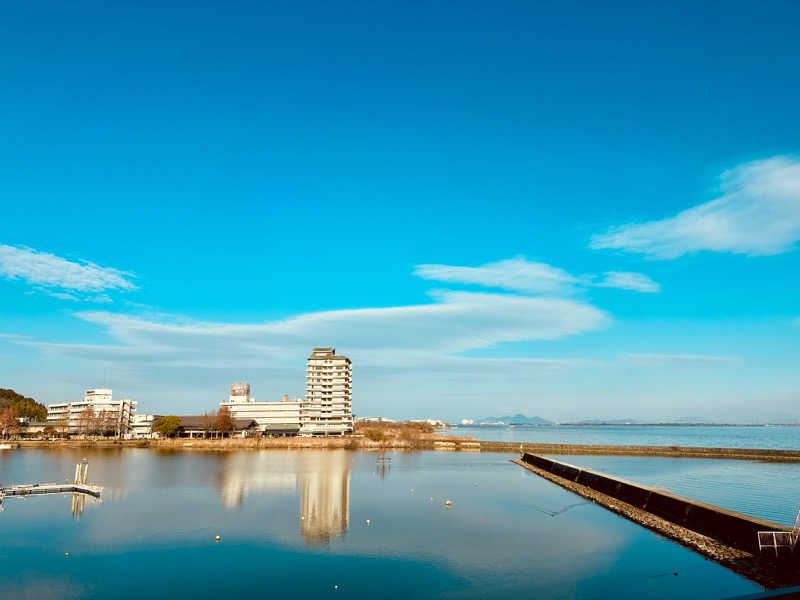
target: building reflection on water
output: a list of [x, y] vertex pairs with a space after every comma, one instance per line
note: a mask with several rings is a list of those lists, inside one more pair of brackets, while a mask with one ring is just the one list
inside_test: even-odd
[[219, 471], [222, 502], [226, 508], [235, 508], [241, 504], [249, 493], [266, 491], [277, 492], [300, 492], [299, 527], [300, 533], [306, 542], [313, 545], [326, 543], [340, 536], [347, 530], [349, 523], [350, 485], [352, 455], [348, 451], [302, 452], [282, 453], [269, 452], [259, 453], [232, 453], [226, 457]]
[[301, 493], [300, 510], [300, 532], [308, 544], [326, 543], [347, 531], [349, 520], [351, 456], [346, 452], [325, 453], [312, 458], [317, 468], [301, 470], [299, 481]]

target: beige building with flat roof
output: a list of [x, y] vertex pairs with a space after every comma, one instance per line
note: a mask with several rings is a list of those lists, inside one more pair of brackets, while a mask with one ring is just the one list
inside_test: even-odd
[[301, 435], [342, 435], [353, 431], [352, 398], [352, 362], [348, 357], [336, 354], [335, 347], [315, 347], [307, 360], [306, 381], [306, 401], [301, 414]]

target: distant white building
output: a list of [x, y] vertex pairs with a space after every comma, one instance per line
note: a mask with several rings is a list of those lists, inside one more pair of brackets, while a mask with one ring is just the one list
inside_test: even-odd
[[48, 405], [47, 424], [54, 427], [58, 431], [66, 433], [84, 433], [89, 427], [100, 426], [119, 435], [124, 435], [129, 432], [136, 409], [137, 402], [129, 399], [113, 400], [111, 389], [100, 388], [86, 390], [82, 401], [76, 402], [57, 403]]
[[131, 421], [130, 434], [132, 438], [141, 439], [158, 438], [159, 436], [158, 432], [153, 432], [153, 423], [161, 417], [161, 415], [149, 414], [134, 414]]
[[461, 420], [460, 424], [465, 426], [470, 425], [474, 425], [474, 421], [473, 419], [465, 418]]
[[348, 357], [336, 354], [334, 347], [313, 348], [307, 361], [306, 382], [306, 398], [290, 398], [285, 394], [280, 402], [258, 402], [250, 395], [251, 389], [249, 382], [237, 382], [230, 384], [229, 401], [220, 403], [220, 408], [228, 409], [233, 419], [253, 419], [261, 432], [267, 435], [295, 435], [310, 436], [341, 435], [352, 432], [354, 419], [352, 412], [352, 363]]
[[407, 422], [414, 423], [423, 423], [431, 425], [437, 428], [443, 428], [447, 426], [443, 421], [436, 419], [411, 419]]
[[[219, 406], [228, 410], [233, 419], [251, 419], [255, 421], [260, 431], [266, 435], [297, 435], [301, 428], [301, 414], [304, 401], [298, 398], [290, 399], [286, 394], [280, 402], [256, 402], [254, 398], [248, 397], [245, 401], [241, 395], [231, 395], [228, 402], [221, 402]], [[241, 384], [232, 384], [231, 388], [233, 392], [233, 385]]]
[[388, 418], [380, 416], [370, 416], [366, 417], [362, 417], [355, 419], [356, 422], [371, 423], [371, 422], [378, 423], [392, 423], [396, 422], [395, 420]]
[[336, 354], [335, 347], [318, 347], [313, 349], [307, 360], [306, 383], [306, 402], [301, 411], [301, 435], [342, 435], [353, 431], [352, 398], [352, 362], [348, 357]]

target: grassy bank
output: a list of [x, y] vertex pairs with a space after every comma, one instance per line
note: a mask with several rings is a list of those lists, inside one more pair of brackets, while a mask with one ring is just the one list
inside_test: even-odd
[[6, 442], [19, 448], [124, 447], [219, 450], [297, 449], [404, 450], [421, 450], [495, 452], [513, 454], [524, 452], [554, 455], [589, 455], [709, 458], [787, 462], [800, 462], [800, 450], [667, 446], [565, 444], [557, 444], [481, 441], [470, 437], [439, 434], [419, 424], [369, 424], [356, 430], [353, 436], [318, 438], [291, 437], [283, 438], [255, 438], [195, 439], [181, 438], [150, 440], [58, 440], [52, 441], [30, 440]]

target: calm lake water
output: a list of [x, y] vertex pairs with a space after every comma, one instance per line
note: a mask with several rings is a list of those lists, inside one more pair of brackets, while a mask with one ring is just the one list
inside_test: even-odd
[[89, 480], [105, 486], [102, 502], [73, 503], [72, 494], [5, 500], [0, 519], [0, 589], [7, 598], [137, 598], [146, 596], [206, 598], [249, 597], [278, 594], [296, 598], [507, 598], [513, 594], [527, 598], [718, 598], [758, 591], [760, 587], [680, 546], [511, 464], [503, 454], [427, 452], [389, 453], [383, 469], [374, 453], [340, 451], [160, 452], [144, 449], [107, 451], [0, 450], [0, 482], [62, 481], [70, 477], [78, 459], [89, 458]]
[[524, 441], [549, 443], [602, 444], [713, 446], [723, 447], [800, 449], [800, 427], [792, 426], [638, 426], [555, 426], [531, 427], [455, 427], [445, 431], [451, 435], [468, 435], [483, 440], [510, 441]]

